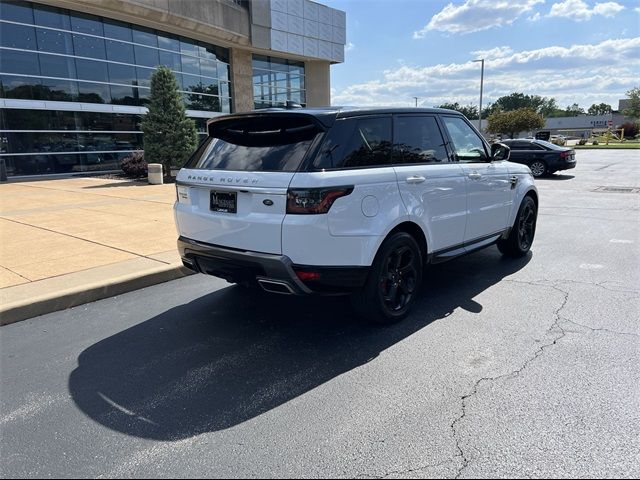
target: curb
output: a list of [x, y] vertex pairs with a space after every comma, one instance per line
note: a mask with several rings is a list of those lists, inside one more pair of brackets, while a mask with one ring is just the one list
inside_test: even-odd
[[4, 304], [0, 308], [0, 327], [38, 316], [62, 310], [103, 299], [184, 277], [196, 273], [181, 265], [167, 265], [138, 274], [130, 274], [70, 289], [59, 291], [28, 299]]

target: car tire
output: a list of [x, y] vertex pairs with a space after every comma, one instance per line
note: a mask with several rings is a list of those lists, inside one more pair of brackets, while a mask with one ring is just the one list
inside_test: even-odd
[[360, 316], [374, 323], [381, 324], [394, 324], [407, 316], [416, 298], [422, 281], [423, 263], [422, 254], [417, 242], [411, 235], [405, 232], [398, 232], [385, 239], [379, 249], [363, 288], [353, 294], [351, 298], [354, 309]]
[[499, 239], [497, 243], [497, 247], [502, 254], [509, 257], [517, 258], [525, 256], [530, 250], [535, 234], [537, 215], [537, 209], [534, 201], [531, 196], [526, 196], [523, 200], [519, 208], [514, 224], [511, 229], [509, 236], [505, 239]]
[[537, 178], [544, 176], [547, 172], [547, 166], [545, 162], [540, 160], [537, 160], [532, 163], [529, 167], [534, 177]]

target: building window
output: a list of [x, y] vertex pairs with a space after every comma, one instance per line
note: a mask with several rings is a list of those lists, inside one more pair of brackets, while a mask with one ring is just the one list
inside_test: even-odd
[[258, 55], [254, 55], [252, 64], [253, 74], [254, 108], [264, 108], [284, 106], [287, 101], [293, 101], [302, 105], [306, 106], [304, 63], [296, 61]]
[[[94, 101], [98, 103], [124, 103], [144, 107], [149, 96], [150, 78], [158, 65], [166, 65], [173, 71], [188, 106], [200, 106], [216, 112], [230, 113], [229, 64], [228, 49], [139, 26], [87, 14], [17, 0], [0, 0], [0, 80], [3, 84], [2, 97], [9, 98], [42, 99], [48, 95], [42, 84], [60, 83], [61, 80], [74, 81], [81, 94], [64, 98], [69, 101]], [[200, 94], [194, 103], [188, 96], [194, 93]], [[122, 86], [134, 86], [133, 95]], [[82, 81], [95, 83], [85, 86]], [[11, 85], [23, 87], [18, 91]], [[26, 77], [21, 80], [15, 78], [21, 75]]]
[[[128, 23], [21, 0], [0, 0], [0, 98], [125, 105], [142, 107], [149, 103], [150, 79], [159, 64], [168, 66], [174, 73], [187, 108], [192, 111], [202, 134], [205, 130], [203, 118], [210, 112], [231, 113], [231, 91], [229, 83], [229, 51], [225, 48]], [[0, 154], [5, 160], [11, 175], [61, 173], [119, 169], [121, 159], [132, 151], [143, 147], [138, 115], [122, 115], [113, 113], [59, 112], [36, 110], [2, 109], [0, 131]], [[91, 124], [90, 117], [98, 124]]]

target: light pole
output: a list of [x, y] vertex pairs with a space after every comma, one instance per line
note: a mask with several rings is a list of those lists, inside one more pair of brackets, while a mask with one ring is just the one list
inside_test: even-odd
[[415, 100], [415, 106], [417, 109], [418, 99], [420, 97], [413, 97]]
[[479, 114], [479, 130], [481, 134], [482, 132], [482, 107], [483, 87], [484, 65], [485, 60], [484, 58], [482, 59], [475, 60], [472, 62], [481, 62], [481, 78], [480, 93]]

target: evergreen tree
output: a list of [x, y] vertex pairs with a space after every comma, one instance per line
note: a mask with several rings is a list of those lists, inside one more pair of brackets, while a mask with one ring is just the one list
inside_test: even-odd
[[145, 160], [149, 163], [161, 163], [163, 166], [165, 178], [170, 178], [171, 166], [182, 166], [197, 145], [197, 134], [194, 121], [187, 118], [184, 104], [178, 90], [178, 84], [171, 70], [165, 66], [160, 66], [156, 72], [152, 75], [149, 111], [143, 118], [141, 125], [143, 133]]

